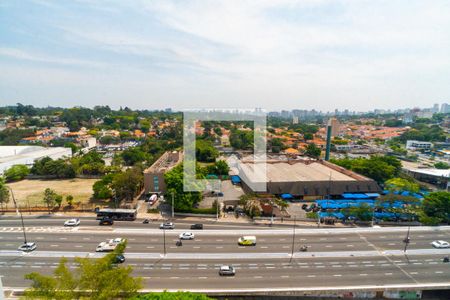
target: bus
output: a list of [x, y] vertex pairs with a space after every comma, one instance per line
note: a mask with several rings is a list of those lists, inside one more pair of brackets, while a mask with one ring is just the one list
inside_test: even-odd
[[114, 209], [106, 208], [104, 209], [99, 209], [97, 212], [97, 220], [100, 220], [104, 218], [109, 218], [115, 220], [133, 221], [136, 220], [137, 213], [137, 209]]

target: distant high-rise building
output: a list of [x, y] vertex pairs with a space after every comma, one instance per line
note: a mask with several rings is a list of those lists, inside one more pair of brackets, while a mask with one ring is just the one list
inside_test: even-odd
[[450, 113], [450, 105], [447, 103], [443, 103], [441, 106], [441, 108], [440, 112], [443, 113]]
[[328, 126], [331, 126], [331, 136], [338, 136], [340, 131], [340, 122], [335, 118], [330, 118], [328, 121]]
[[432, 112], [434, 113], [438, 113], [439, 111], [439, 103], [438, 105], [437, 103], [433, 105]]
[[298, 124], [299, 123], [299, 119], [298, 116], [293, 116], [292, 123], [294, 124]]

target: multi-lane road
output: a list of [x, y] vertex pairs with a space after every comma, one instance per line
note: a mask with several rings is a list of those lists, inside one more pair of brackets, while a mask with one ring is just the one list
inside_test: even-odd
[[[263, 229], [259, 226], [242, 225], [205, 224], [204, 230], [192, 231], [196, 235], [194, 240], [184, 241], [182, 246], [174, 245], [180, 232], [189, 231], [189, 223], [175, 222], [177, 229], [164, 231], [157, 228], [159, 224], [143, 224], [139, 221], [133, 222], [117, 222], [111, 227], [99, 227], [94, 219], [82, 219], [80, 227], [66, 228], [62, 226], [64, 220], [55, 218], [26, 218], [27, 239], [37, 243], [38, 247], [34, 252], [25, 254], [16, 250], [23, 240], [19, 219], [12, 218], [0, 219], [0, 273], [3, 277], [4, 286], [10, 288], [24, 288], [30, 283], [23, 279], [24, 274], [35, 271], [49, 274], [56, 267], [61, 256], [69, 257], [82, 256], [98, 257], [104, 254], [94, 252], [99, 242], [112, 238], [120, 237], [127, 238], [126, 263], [134, 268], [134, 275], [143, 277], [146, 289], [182, 289], [215, 291], [226, 290], [245, 291], [326, 289], [349, 288], [361, 289], [378, 286], [398, 286], [423, 288], [432, 287], [450, 287], [450, 264], [442, 262], [442, 258], [450, 253], [450, 249], [435, 249], [429, 244], [434, 240], [450, 240], [450, 228], [412, 228], [407, 253], [403, 253], [406, 228], [344, 229], [312, 229], [298, 228], [293, 240], [293, 229], [289, 227], [275, 227]], [[237, 240], [240, 235], [256, 235], [258, 244], [253, 247], [238, 246]], [[237, 270], [235, 277], [220, 277], [217, 270], [221, 264], [232, 264]], [[299, 252], [300, 245], [308, 245], [308, 252]], [[77, 268], [70, 259], [70, 268]]]

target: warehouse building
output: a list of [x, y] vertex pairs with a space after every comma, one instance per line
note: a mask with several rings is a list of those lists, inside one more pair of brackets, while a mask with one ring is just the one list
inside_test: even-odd
[[[341, 167], [326, 161], [300, 158], [301, 159], [288, 159], [284, 158], [268, 158], [266, 166], [266, 171], [267, 193], [275, 195], [290, 194], [296, 198], [308, 200], [329, 197], [338, 197], [345, 193], [379, 193], [381, 190], [377, 183], [373, 180]], [[244, 179], [242, 182], [243, 187], [246, 192], [255, 192], [248, 186], [258, 186], [258, 181], [264, 176], [258, 176], [258, 165], [244, 158], [236, 165], [236, 169], [240, 177]], [[249, 180], [251, 184], [247, 184]]]
[[26, 146], [0, 146], [0, 175], [2, 175], [4, 171], [15, 165], [22, 164], [26, 165], [30, 167], [33, 165], [36, 160], [39, 160], [45, 157], [49, 157], [53, 159], [67, 158], [72, 156], [72, 152], [71, 148], [57, 147]]

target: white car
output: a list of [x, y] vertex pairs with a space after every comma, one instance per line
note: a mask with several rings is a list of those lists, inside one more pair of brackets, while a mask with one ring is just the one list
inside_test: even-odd
[[96, 252], [105, 252], [114, 251], [117, 245], [117, 244], [106, 242], [101, 242], [98, 246], [97, 245]]
[[162, 229], [174, 229], [175, 227], [175, 225], [173, 223], [169, 222], [165, 223], [160, 224], [159, 228]]
[[109, 240], [109, 243], [112, 244], [117, 244], [115, 245], [123, 243], [127, 240], [123, 238], [117, 238]]
[[234, 267], [228, 265], [224, 265], [220, 267], [219, 271], [219, 275], [222, 276], [233, 276], [235, 275], [235, 271]]
[[432, 246], [436, 248], [450, 248], [450, 243], [442, 240], [436, 240], [431, 243]]
[[78, 226], [80, 225], [80, 221], [77, 217], [76, 219], [74, 218], [75, 219], [70, 219], [66, 221], [65, 220], [64, 226]]
[[179, 239], [184, 240], [193, 240], [195, 237], [193, 233], [189, 232], [183, 232], [185, 233], [181, 233], [179, 236]]
[[30, 252], [35, 250], [37, 247], [36, 243], [32, 242], [28, 242], [26, 243], [25, 243], [20, 246], [19, 246], [18, 250], [26, 252]]

